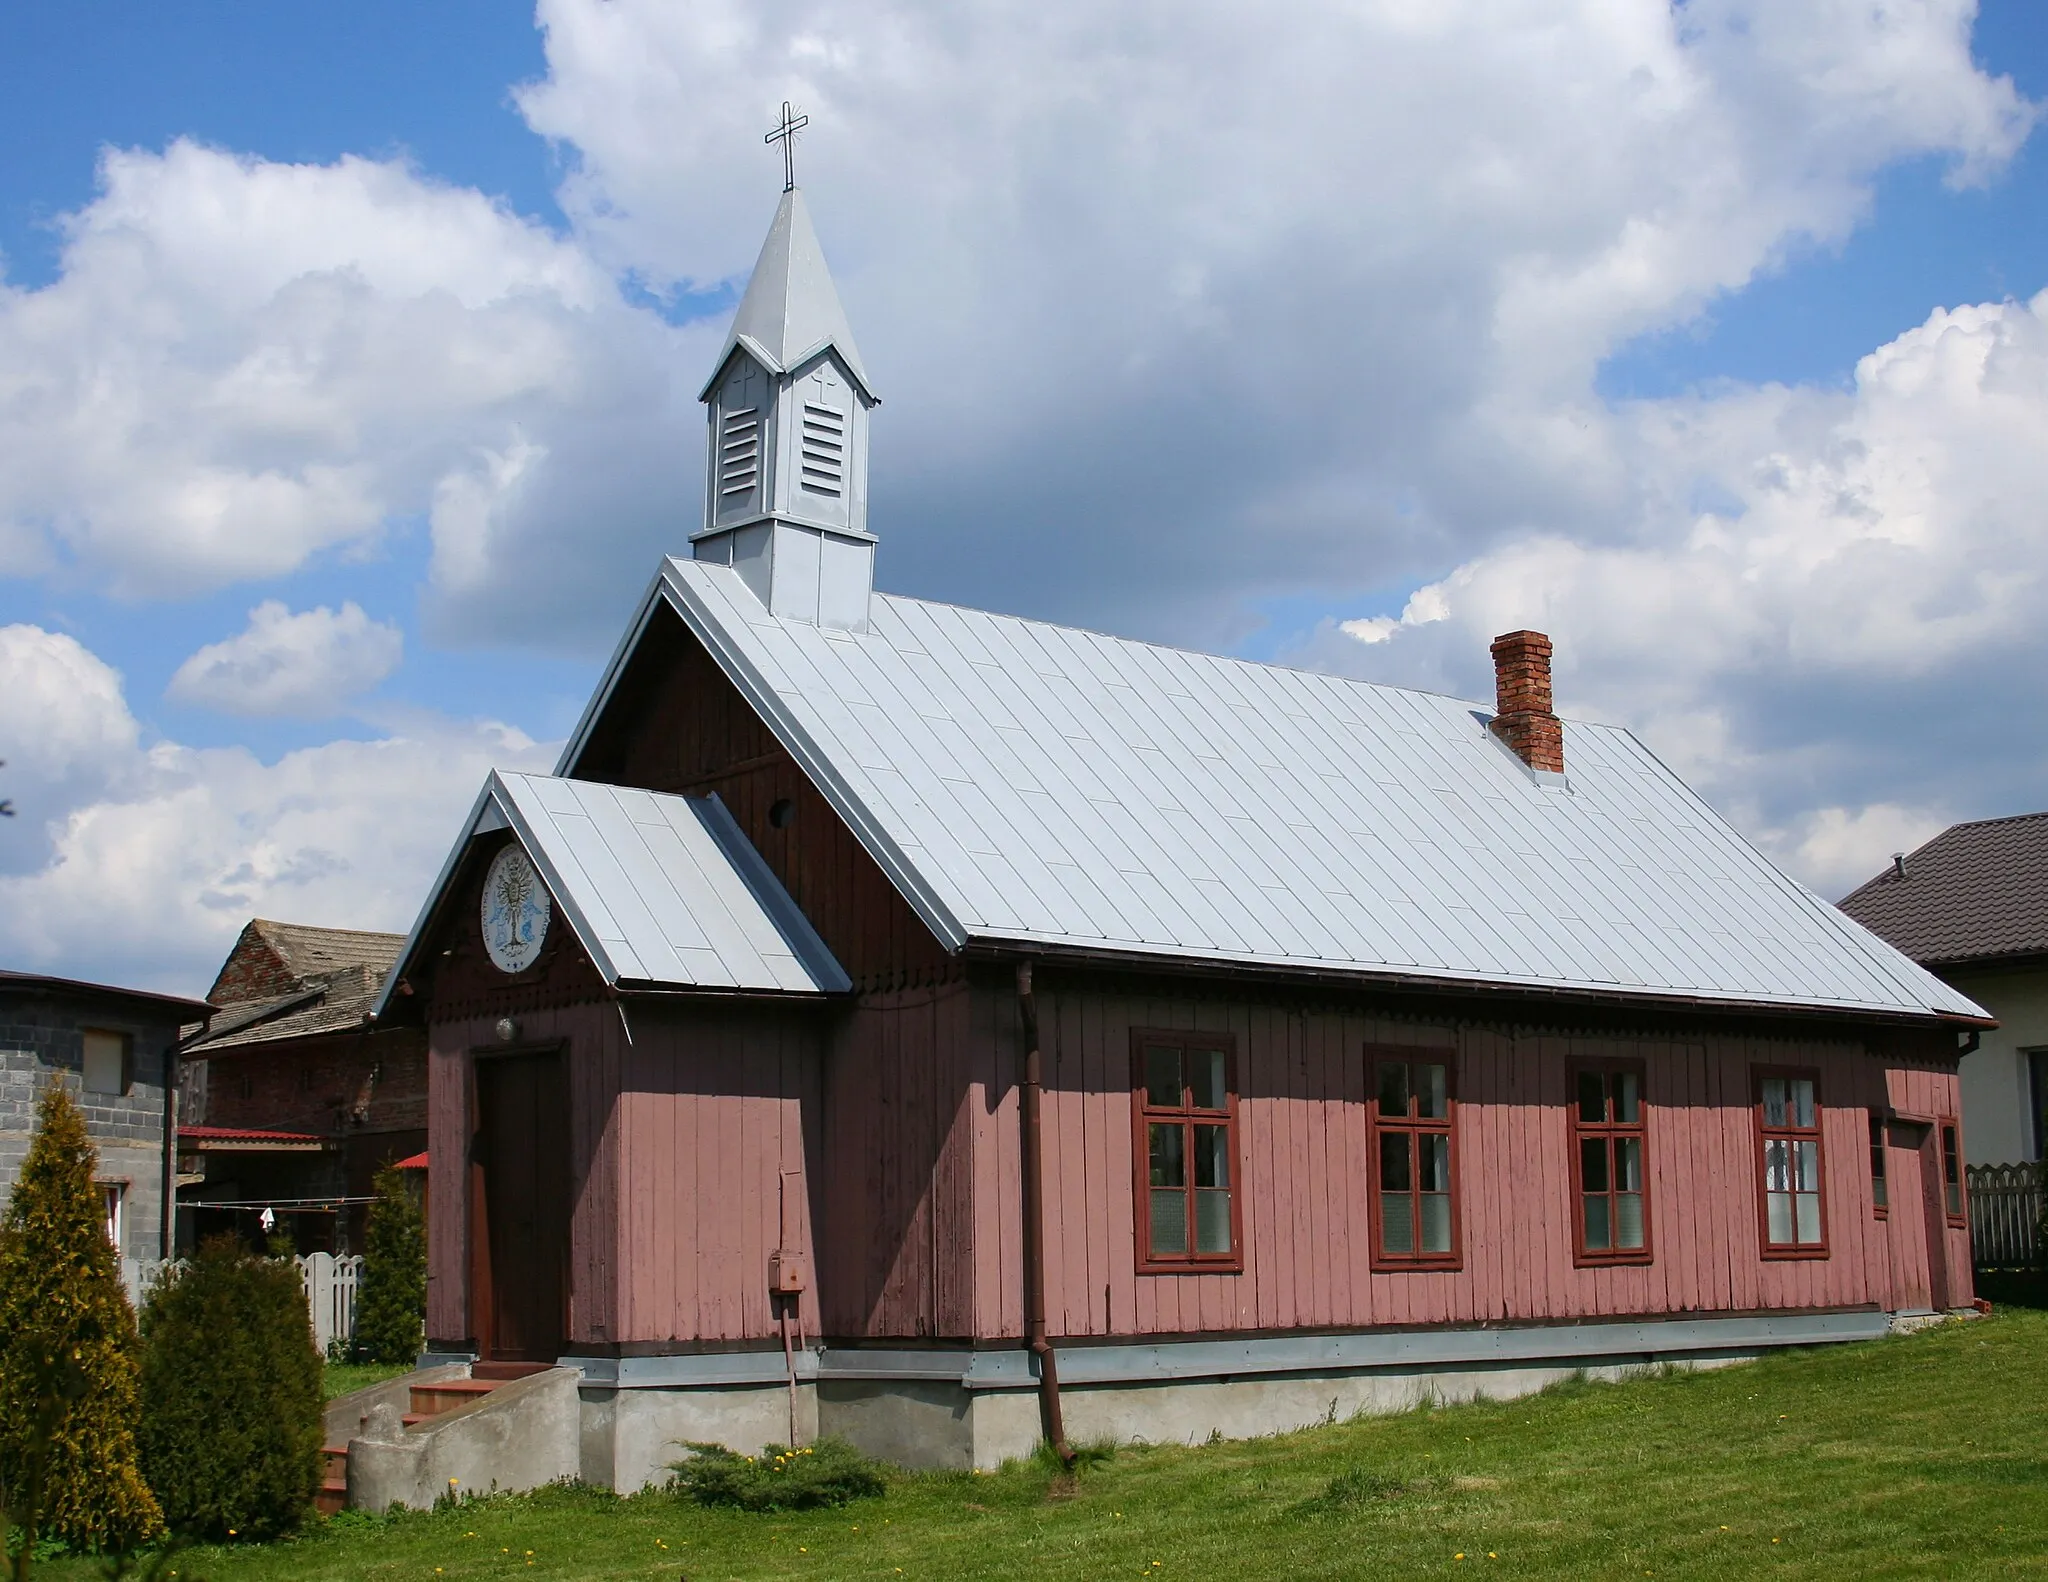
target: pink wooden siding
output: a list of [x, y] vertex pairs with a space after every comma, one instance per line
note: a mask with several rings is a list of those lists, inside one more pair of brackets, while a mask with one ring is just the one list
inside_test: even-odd
[[[571, 1096], [570, 1179], [574, 1198], [570, 1220], [569, 1338], [574, 1342], [609, 1342], [617, 1310], [616, 1222], [618, 1173], [617, 1143], [606, 1095], [616, 1087], [618, 1023], [615, 1010], [609, 1005], [586, 1004], [528, 1012], [520, 1017], [520, 1042], [525, 1048], [559, 1041], [565, 1048]], [[427, 1326], [430, 1339], [453, 1341], [472, 1337], [468, 1288], [472, 1226], [469, 1158], [474, 1095], [472, 1051], [499, 1048], [491, 1016], [433, 1024], [429, 1030], [430, 1261]]]
[[[1568, 1319], [1607, 1315], [1900, 1305], [1893, 1228], [1872, 1215], [1867, 1142], [1867, 1108], [1887, 1103], [1887, 1067], [1859, 1042], [1841, 1038], [1543, 1032], [1379, 1017], [1337, 1007], [1247, 1003], [1094, 991], [1063, 983], [1039, 994], [1046, 1049], [1048, 1311], [1054, 1334], [1088, 1336]], [[1239, 1158], [1245, 1241], [1244, 1273], [1139, 1275], [1134, 1270], [1128, 1035], [1131, 1027], [1187, 1027], [1235, 1034], [1241, 1075]], [[1458, 1168], [1464, 1266], [1452, 1272], [1370, 1272], [1365, 1045], [1413, 1045], [1446, 1052], [1457, 1068]], [[1574, 1267], [1568, 1069], [1575, 1058], [1643, 1061], [1655, 1258], [1648, 1266]], [[975, 1031], [988, 1040], [967, 1108], [975, 1124], [975, 1335], [992, 1338], [1020, 1333], [1015, 1182], [1015, 1009], [1005, 988], [992, 982], [975, 993]], [[1813, 1066], [1821, 1074], [1828, 1257], [1774, 1261], [1762, 1257], [1751, 1074], [1755, 1065]], [[1934, 1064], [1889, 1073], [1923, 1112], [1954, 1105], [1954, 1070]], [[1950, 1231], [1950, 1258], [1967, 1300], [1967, 1233]]]
[[[633, 1044], [623, 1052], [616, 1114], [622, 1189], [618, 1236], [620, 1283], [618, 1340], [631, 1343], [766, 1340], [780, 1335], [769, 1289], [770, 1257], [782, 1246], [804, 1254], [813, 1266], [804, 1116], [817, 1113], [819, 1041], [812, 1016], [792, 1016], [787, 1008], [703, 1001], [632, 1010]], [[819, 1333], [817, 1283], [799, 1298], [798, 1314], [807, 1336]]]

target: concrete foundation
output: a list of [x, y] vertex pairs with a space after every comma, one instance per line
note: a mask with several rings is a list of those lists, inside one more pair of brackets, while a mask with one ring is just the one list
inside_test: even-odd
[[405, 1430], [397, 1406], [385, 1401], [371, 1407], [360, 1434], [348, 1441], [348, 1504], [377, 1513], [400, 1504], [413, 1509], [431, 1509], [441, 1498], [530, 1489], [578, 1476], [579, 1407], [577, 1374], [572, 1369], [558, 1368], [501, 1385], [473, 1403]]
[[[784, 1385], [710, 1385], [694, 1387], [647, 1387], [587, 1386], [580, 1390], [579, 1470], [583, 1481], [627, 1493], [668, 1480], [672, 1464], [685, 1457], [690, 1443], [713, 1443], [751, 1455], [768, 1445], [786, 1445], [792, 1442], [790, 1395]], [[810, 1444], [818, 1437], [818, 1404], [814, 1385], [802, 1384], [797, 1391], [795, 1444]]]

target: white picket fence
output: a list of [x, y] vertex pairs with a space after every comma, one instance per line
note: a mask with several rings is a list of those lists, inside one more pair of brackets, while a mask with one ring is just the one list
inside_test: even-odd
[[[324, 1356], [337, 1340], [345, 1342], [354, 1337], [357, 1295], [364, 1262], [362, 1255], [337, 1256], [318, 1252], [292, 1258], [299, 1273], [316, 1345]], [[161, 1278], [174, 1278], [187, 1267], [186, 1260], [124, 1260], [133, 1271], [129, 1294], [138, 1307]]]

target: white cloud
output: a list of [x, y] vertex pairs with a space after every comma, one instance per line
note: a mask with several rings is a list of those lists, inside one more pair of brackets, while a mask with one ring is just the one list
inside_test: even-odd
[[[657, 545], [658, 505], [677, 494], [674, 334], [653, 314], [631, 308], [579, 247], [467, 190], [441, 185], [400, 164], [346, 158], [326, 167], [242, 159], [181, 140], [161, 154], [119, 150], [103, 156], [100, 197], [67, 220], [60, 278], [41, 290], [0, 289], [0, 571], [69, 574], [128, 598], [161, 597], [293, 571], [322, 553], [373, 553], [395, 518], [436, 513], [445, 484], [473, 473], [482, 458], [529, 445], [584, 481], [623, 471], [624, 487], [563, 481], [533, 491], [549, 514], [497, 565], [464, 578], [462, 592], [503, 611], [508, 588], [556, 608], [555, 641], [587, 641], [616, 574], [638, 579]], [[565, 507], [579, 492], [608, 510], [603, 534]], [[463, 608], [440, 612], [460, 627]]]
[[1968, 1], [1614, 0], [1296, 0], [1264, 6], [1201, 0], [1164, 8], [1083, 0], [999, 0], [966, 8], [916, 0], [848, 7], [831, 0], [541, 0], [550, 74], [519, 96], [531, 124], [575, 150], [563, 197], [588, 247], [611, 265], [702, 288], [745, 270], [768, 212], [774, 156], [753, 141], [785, 96], [814, 116], [798, 165], [882, 394], [874, 473], [882, 578], [891, 585], [1213, 643], [1238, 635], [1261, 595], [1375, 586], [1435, 569], [1531, 526], [1594, 539], [1622, 533], [1641, 505], [1631, 457], [1606, 444], [1591, 380], [1601, 358], [1633, 335], [1681, 322], [1797, 249], [1841, 240], [1867, 209], [1874, 174], [1907, 155], [1946, 156], [1960, 180], [1997, 167], [2026, 135], [2033, 109], [1971, 64]]
[[[1952, 818], [2033, 807], [2048, 799], [2048, 744], [2035, 729], [2048, 637], [2038, 615], [2048, 594], [2048, 443], [2048, 291], [2032, 300], [1944, 309], [1862, 360], [1850, 391], [1774, 387], [1626, 406], [1602, 423], [1599, 441], [1625, 457], [1648, 502], [1622, 542], [1598, 544], [1532, 533], [1472, 559], [1412, 596], [1403, 615], [1346, 622], [1306, 648], [1302, 656], [1361, 673], [1486, 695], [1486, 639], [1527, 624], [1557, 639], [1561, 707], [1628, 723], [1676, 768], [1818, 887], [1840, 890]], [[1707, 492], [1716, 509], [1688, 512], [1679, 502]]]
[[[8, 783], [20, 813], [1, 834], [15, 860], [0, 864], [0, 958], [17, 967], [45, 967], [191, 992], [203, 991], [241, 926], [254, 914], [345, 927], [400, 929], [409, 926], [489, 767], [545, 770], [553, 752], [504, 725], [423, 717], [380, 741], [334, 741], [264, 763], [242, 748], [195, 749], [167, 741], [144, 747], [113, 672], [67, 637], [19, 625], [0, 633], [0, 730], [32, 778]], [[63, 771], [56, 780], [32, 777], [51, 764]]]
[[403, 636], [395, 625], [372, 621], [355, 602], [345, 602], [338, 612], [324, 605], [295, 615], [280, 601], [267, 600], [251, 611], [248, 627], [235, 637], [200, 648], [180, 665], [168, 684], [167, 694], [176, 700], [245, 715], [317, 717], [332, 714], [353, 697], [377, 685], [398, 668], [403, 652]]

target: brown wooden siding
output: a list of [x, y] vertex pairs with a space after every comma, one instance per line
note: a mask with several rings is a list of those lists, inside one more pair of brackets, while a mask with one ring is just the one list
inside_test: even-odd
[[[717, 793], [860, 989], [883, 989], [931, 983], [952, 975], [950, 960], [935, 938], [679, 617], [664, 606], [657, 610], [571, 773], [575, 777], [672, 793]], [[786, 799], [794, 815], [778, 826], [769, 813]]]
[[974, 1233], [974, 1101], [980, 1093], [966, 1082], [971, 1042], [967, 985], [959, 983], [867, 996], [836, 1027], [824, 1081], [824, 1131], [819, 1274], [826, 1334], [844, 1338], [963, 1336], [973, 1332]]
[[[1953, 1064], [1889, 1069], [1852, 1036], [1687, 1031], [1634, 1034], [1429, 1023], [1342, 1007], [1206, 999], [1086, 987], [1070, 980], [1040, 991], [1045, 1056], [1047, 1309], [1054, 1334], [1095, 1336], [1575, 1319], [1589, 1316], [1899, 1305], [1892, 1235], [1870, 1212], [1866, 1110], [1887, 1103], [1887, 1078], [1926, 1112], [1955, 1102]], [[1128, 1035], [1137, 1026], [1225, 1031], [1236, 1038], [1240, 1071], [1239, 1160], [1245, 1245], [1243, 1274], [1137, 1274], [1135, 1266]], [[1458, 1270], [1371, 1272], [1364, 1046], [1370, 1043], [1440, 1048], [1455, 1062], [1459, 1100], [1456, 1166], [1464, 1257]], [[1646, 1068], [1649, 1190], [1657, 1227], [1654, 1261], [1642, 1266], [1574, 1267], [1568, 1069], [1576, 1059], [1637, 1060]], [[1007, 985], [993, 979], [976, 986], [972, 1017], [993, 1059], [978, 1062], [968, 1110], [975, 1123], [975, 1335], [1021, 1334], [1015, 1158], [1016, 1014]], [[1751, 1067], [1809, 1065], [1821, 1072], [1829, 1257], [1769, 1263], [1761, 1255]], [[1950, 1231], [1951, 1300], [1967, 1300], [1967, 1235]]]

